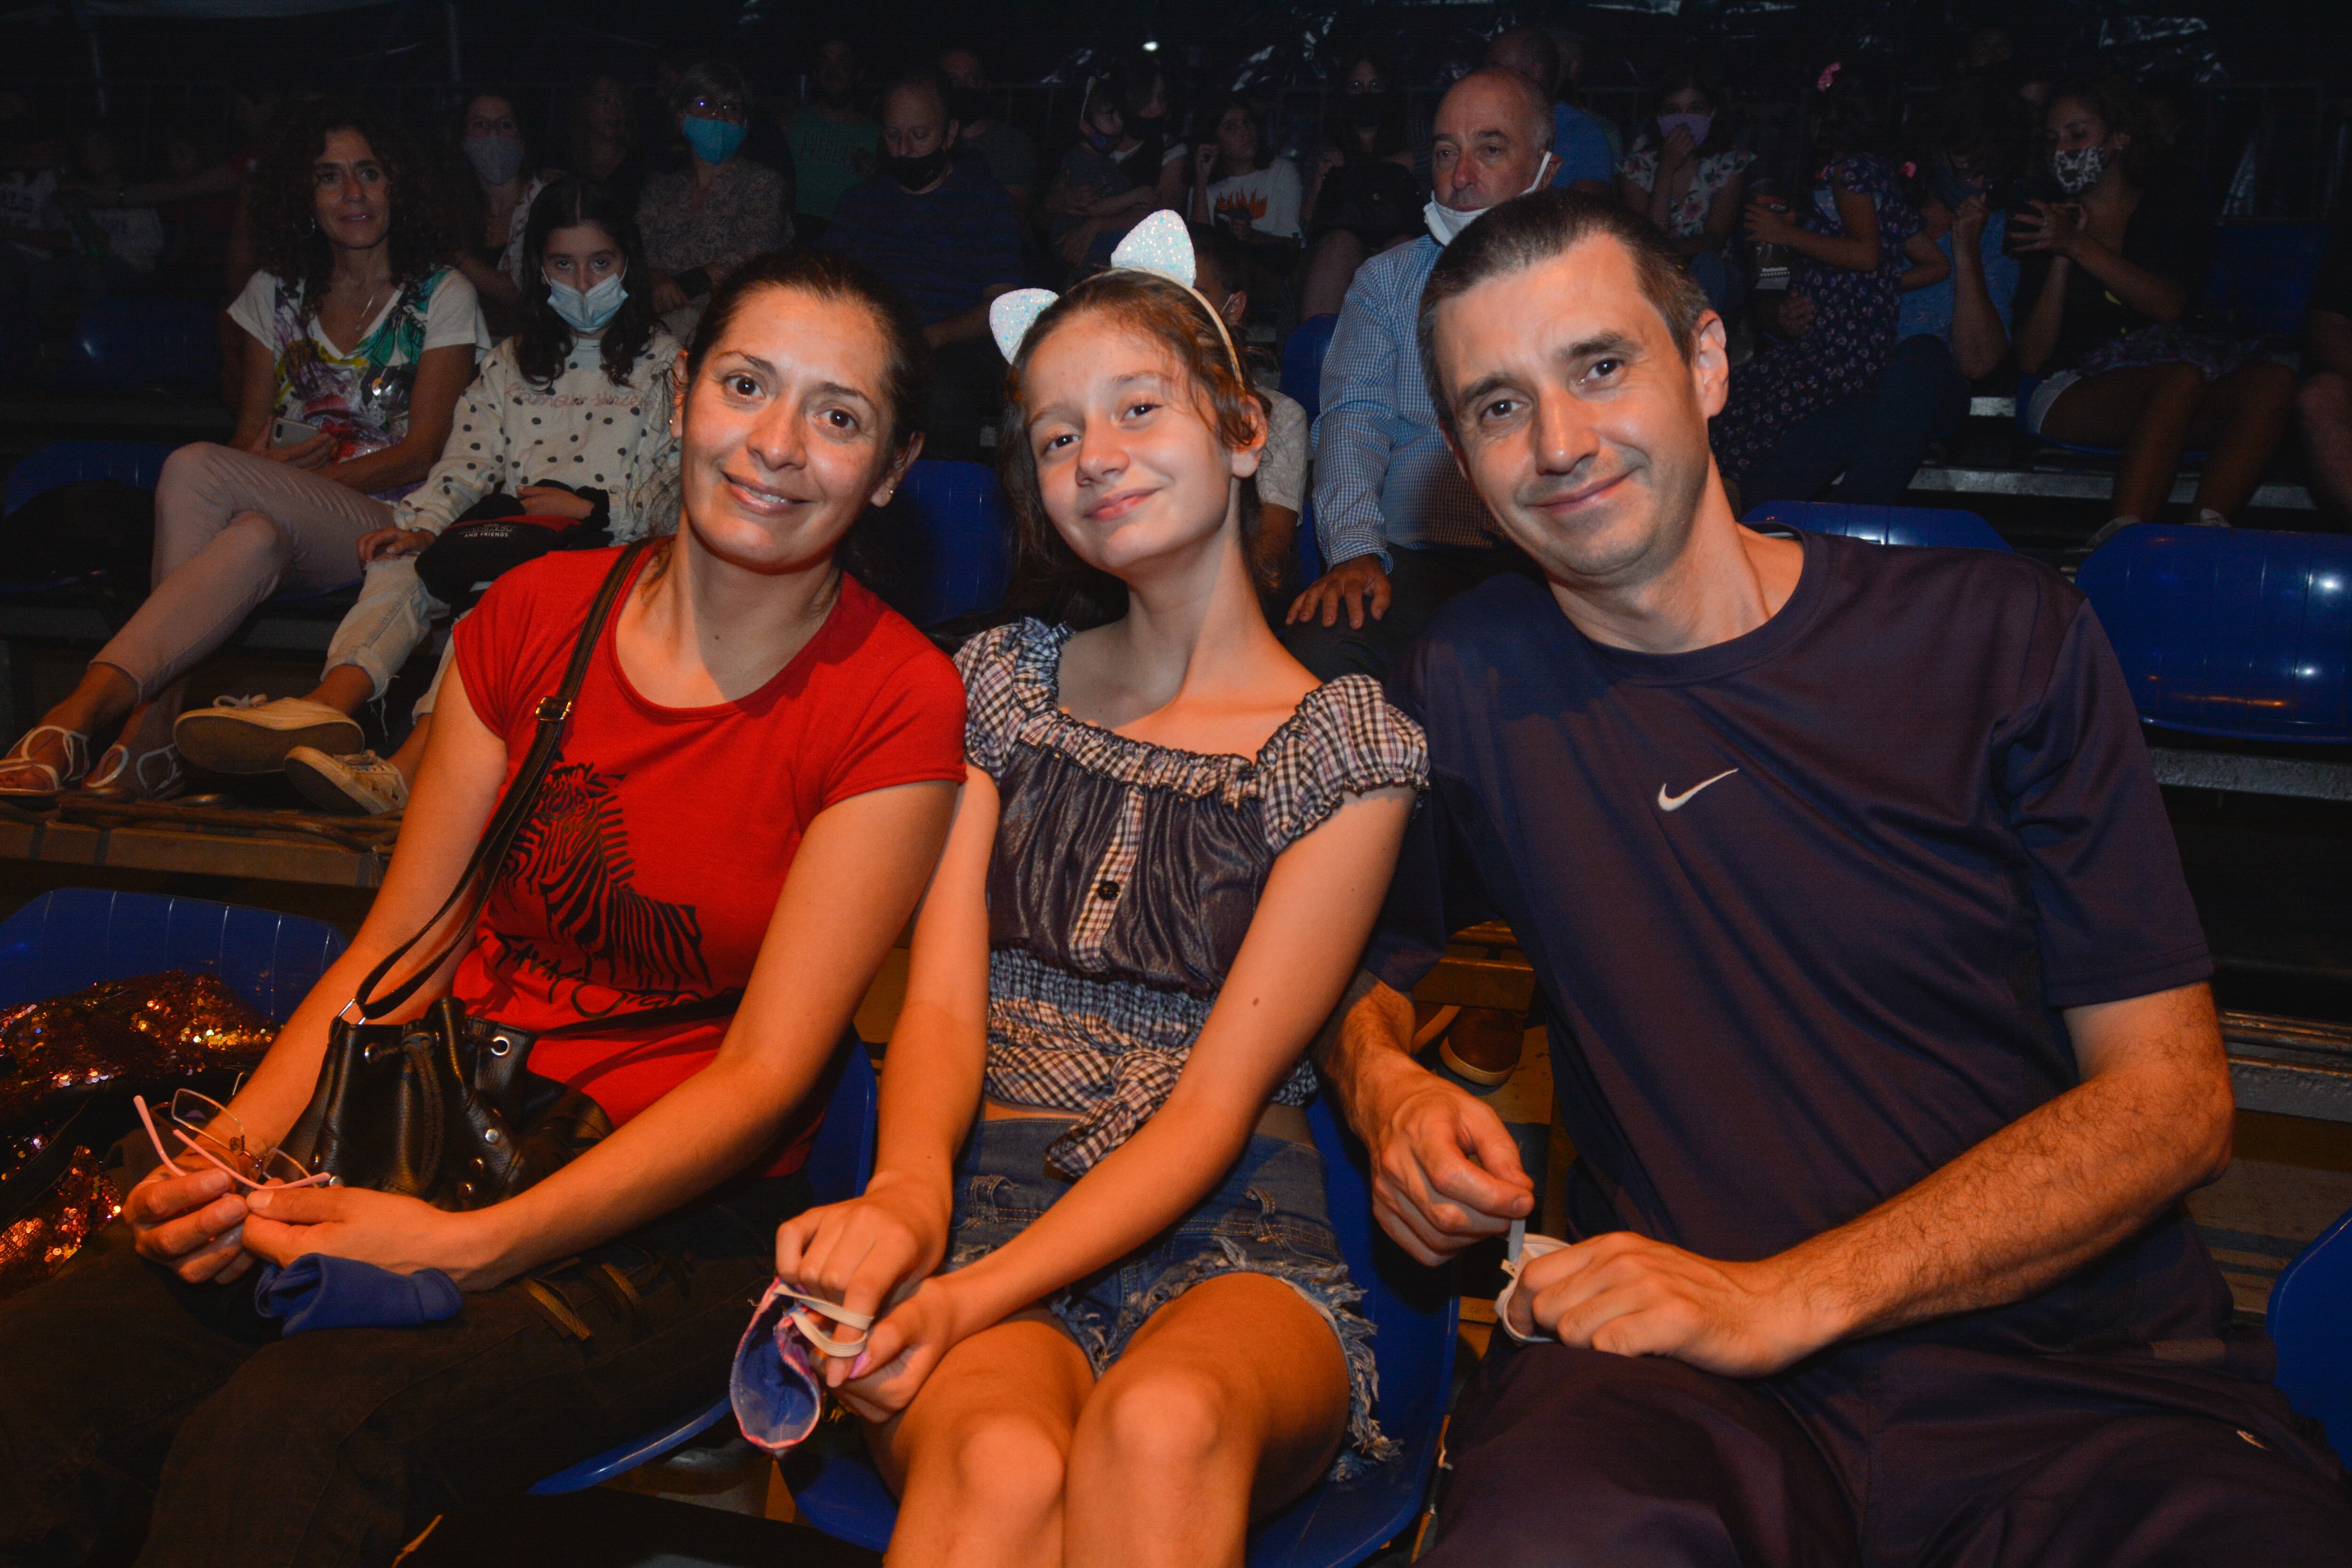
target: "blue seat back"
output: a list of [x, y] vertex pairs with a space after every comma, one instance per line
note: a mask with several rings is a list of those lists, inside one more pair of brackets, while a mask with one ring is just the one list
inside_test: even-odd
[[[1253, 1530], [1246, 1552], [1248, 1568], [1342, 1568], [1361, 1561], [1407, 1528], [1419, 1511], [1433, 1462], [1452, 1377], [1457, 1310], [1451, 1271], [1421, 1268], [1391, 1246], [1372, 1221], [1364, 1151], [1341, 1127], [1326, 1095], [1308, 1109], [1308, 1120], [1326, 1166], [1327, 1194], [1337, 1239], [1353, 1281], [1366, 1292], [1360, 1308], [1373, 1325], [1379, 1379], [1378, 1417], [1385, 1433], [1403, 1447], [1400, 1459], [1352, 1483], [1320, 1485]], [[803, 1517], [825, 1533], [871, 1551], [886, 1550], [896, 1520], [897, 1501], [862, 1454], [828, 1456], [812, 1478], [793, 1484], [794, 1501]]]
[[978, 462], [919, 460], [911, 465], [900, 490], [913, 527], [892, 542], [908, 580], [899, 601], [917, 626], [928, 626], [994, 607], [1003, 601], [1010, 578], [1012, 542], [1008, 509], [992, 468]]
[[2142, 524], [2123, 530], [2080, 565], [2075, 583], [2089, 597], [2115, 648], [2142, 720], [2179, 730], [2240, 739], [2338, 743], [2352, 742], [2352, 536]]
[[2279, 1352], [2275, 1382], [2299, 1414], [2320, 1422], [2326, 1429], [2330, 1444], [2339, 1455], [2352, 1453], [2352, 1211], [2347, 1211], [2282, 1271], [2271, 1292], [2265, 1325]]
[[1319, 416], [1322, 369], [1339, 316], [1326, 313], [1302, 321], [1283, 345], [1281, 391], [1303, 406], [1310, 423]]
[[2328, 238], [2325, 223], [2278, 222], [2231, 222], [2219, 226], [2214, 263], [2200, 302], [2200, 315], [2235, 332], [2276, 334], [2300, 338], [2304, 331], [2306, 306]]
[[1887, 544], [2010, 551], [2011, 547], [1978, 513], [1960, 510], [1790, 501], [1765, 503], [1750, 510], [1742, 521], [1772, 523], [1789, 529], [1842, 535]]
[[156, 485], [163, 462], [176, 447], [169, 444], [96, 440], [53, 440], [35, 448], [10, 469], [5, 491], [5, 511], [12, 513], [37, 494], [68, 484], [108, 479], [149, 490]]
[[119, 387], [160, 383], [210, 384], [217, 379], [219, 360], [217, 309], [201, 300], [128, 296], [93, 300], [80, 307], [59, 376], [67, 384], [88, 387]]
[[0, 923], [0, 1005], [14, 1005], [79, 991], [95, 984], [174, 969], [214, 974], [275, 1022], [284, 1022], [347, 945], [341, 932], [323, 921], [248, 907], [167, 895], [71, 888], [45, 893]]

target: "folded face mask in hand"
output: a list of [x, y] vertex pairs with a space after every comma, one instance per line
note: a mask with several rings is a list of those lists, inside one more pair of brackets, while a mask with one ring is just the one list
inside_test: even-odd
[[1553, 1337], [1538, 1327], [1531, 1334], [1521, 1334], [1511, 1324], [1508, 1309], [1526, 1265], [1537, 1258], [1565, 1248], [1570, 1244], [1563, 1240], [1538, 1234], [1524, 1235], [1517, 1259], [1505, 1262], [1504, 1268], [1509, 1278], [1494, 1302], [1496, 1320], [1513, 1339], [1522, 1343], [1551, 1342]]
[[316, 1329], [348, 1327], [409, 1327], [455, 1318], [462, 1307], [462, 1295], [447, 1274], [435, 1268], [403, 1276], [358, 1260], [310, 1253], [283, 1268], [265, 1267], [256, 1284], [254, 1307], [264, 1317], [283, 1320], [283, 1334], [289, 1336]]
[[779, 1279], [770, 1283], [739, 1345], [730, 1379], [730, 1401], [745, 1438], [766, 1451], [781, 1454], [799, 1445], [814, 1431], [822, 1410], [824, 1384], [813, 1368], [816, 1355], [856, 1356], [862, 1342], [836, 1340], [822, 1328], [825, 1318], [856, 1331], [870, 1331], [874, 1319], [801, 1293]]

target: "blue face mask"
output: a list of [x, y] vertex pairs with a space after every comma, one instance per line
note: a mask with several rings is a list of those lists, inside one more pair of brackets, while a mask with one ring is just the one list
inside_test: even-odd
[[683, 131], [692, 153], [704, 162], [715, 165], [726, 163], [737, 153], [746, 137], [747, 127], [730, 121], [688, 116], [682, 119]]
[[593, 333], [601, 331], [617, 313], [626, 300], [626, 289], [622, 276], [616, 274], [604, 279], [584, 292], [569, 285], [549, 280], [550, 306], [575, 332]]

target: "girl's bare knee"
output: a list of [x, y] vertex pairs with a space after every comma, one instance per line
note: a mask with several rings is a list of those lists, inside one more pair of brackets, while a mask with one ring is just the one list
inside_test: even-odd
[[1168, 1479], [1198, 1475], [1210, 1459], [1238, 1435], [1231, 1392], [1206, 1368], [1171, 1364], [1107, 1378], [1088, 1402], [1073, 1445], [1087, 1459], [1117, 1475]]
[[964, 1424], [952, 1441], [949, 1469], [958, 1496], [1008, 1518], [1031, 1523], [1049, 1518], [1061, 1505], [1068, 1458], [1060, 1436], [1045, 1424], [1013, 1412], [981, 1415]]

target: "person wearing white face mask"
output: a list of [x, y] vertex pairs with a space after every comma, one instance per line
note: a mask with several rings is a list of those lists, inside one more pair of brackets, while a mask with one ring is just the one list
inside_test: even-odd
[[1429, 234], [1364, 261], [1348, 289], [1325, 363], [1315, 438], [1314, 523], [1326, 573], [1292, 602], [1284, 637], [1293, 656], [1326, 680], [1352, 670], [1383, 677], [1392, 658], [1447, 599], [1513, 563], [1514, 552], [1496, 549], [1486, 509], [1467, 485], [1444, 444], [1423, 375], [1414, 324], [1421, 289], [1445, 245], [1486, 209], [1546, 184], [1552, 173], [1553, 115], [1544, 93], [1519, 72], [1491, 68], [1465, 76], [1444, 97], [1433, 121], [1433, 197], [1423, 214]]
[[2138, 105], [2121, 86], [2086, 82], [2055, 92], [2045, 113], [2046, 170], [2064, 199], [2032, 202], [2011, 221], [2011, 248], [2022, 256], [2015, 353], [2021, 372], [2041, 379], [2024, 397], [2028, 427], [2058, 440], [2122, 448], [2109, 521], [2087, 541], [2092, 549], [2133, 523], [2156, 521], [2186, 449], [2209, 450], [2187, 521], [2221, 527], [2250, 500], [2293, 412], [2297, 384], [2277, 344], [2183, 326], [2211, 265], [2218, 227], [2200, 193], [2184, 172], [2164, 166], [2159, 147], [2140, 131]]
[[415, 706], [416, 725], [391, 759], [361, 750], [353, 713], [383, 692], [443, 606], [419, 581], [417, 555], [466, 514], [544, 518], [557, 549], [594, 548], [669, 531], [676, 526], [677, 441], [669, 432], [670, 366], [680, 345], [658, 322], [638, 233], [616, 200], [590, 180], [562, 177], [535, 203], [523, 249], [534, 285], [520, 297], [519, 332], [495, 348], [458, 403], [449, 442], [424, 485], [399, 505], [391, 526], [360, 541], [371, 561], [360, 600], [347, 616], [337, 642], [367, 650], [367, 664], [335, 667], [308, 696], [204, 710], [183, 716], [175, 739], [188, 758], [216, 772], [251, 774], [284, 768], [299, 791], [322, 809], [373, 816], [402, 806], [424, 749], [440, 676]]
[[451, 179], [464, 226], [465, 245], [457, 257], [458, 265], [476, 288], [495, 338], [514, 330], [514, 307], [521, 289], [523, 237], [532, 203], [560, 172], [534, 168], [513, 95], [504, 90], [481, 90], [471, 94], [461, 108], [455, 132], [459, 161]]

